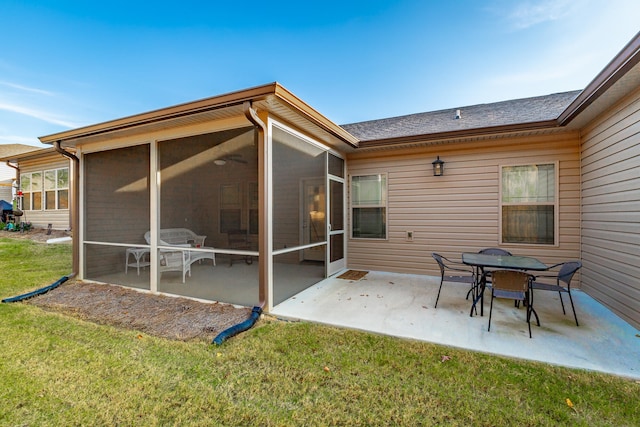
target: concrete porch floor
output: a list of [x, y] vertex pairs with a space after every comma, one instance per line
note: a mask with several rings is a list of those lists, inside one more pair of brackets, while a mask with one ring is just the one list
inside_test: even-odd
[[640, 379], [640, 332], [614, 314], [588, 295], [578, 290], [572, 292], [580, 326], [576, 326], [567, 295], [563, 295], [567, 314], [563, 315], [558, 293], [538, 291], [534, 294], [534, 306], [542, 323], [539, 328], [532, 319], [532, 339], [529, 338], [524, 309], [514, 307], [513, 301], [496, 299], [494, 303], [491, 331], [487, 332], [490, 297], [490, 292], [485, 293], [484, 316], [469, 316], [471, 302], [465, 299], [468, 285], [444, 282], [437, 309], [433, 309], [440, 279], [435, 277], [370, 271], [362, 280], [354, 281], [334, 277], [324, 280], [276, 306], [270, 313], [278, 318], [308, 321], [412, 339], [483, 352]]

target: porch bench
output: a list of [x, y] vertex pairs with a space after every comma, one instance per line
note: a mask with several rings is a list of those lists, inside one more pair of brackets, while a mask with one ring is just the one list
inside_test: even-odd
[[[178, 257], [167, 256], [162, 254], [168, 252], [173, 252], [166, 249], [161, 250], [160, 271], [181, 271], [183, 274], [183, 284], [185, 281], [185, 277], [187, 273], [191, 276], [191, 266], [196, 260], [201, 262], [204, 258], [212, 260], [212, 265], [216, 266], [215, 253], [204, 250], [211, 250], [214, 248], [204, 246], [205, 242], [206, 236], [202, 235], [198, 235], [191, 230], [184, 228], [160, 229], [160, 234], [159, 245], [166, 246], [176, 246], [182, 248], [204, 249], [203, 251], [195, 250], [180, 250], [182, 256]], [[145, 240], [150, 244], [150, 231], [147, 231], [144, 236]]]

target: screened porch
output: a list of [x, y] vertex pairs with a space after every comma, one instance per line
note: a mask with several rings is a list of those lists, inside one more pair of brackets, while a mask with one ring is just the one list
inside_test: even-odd
[[[81, 233], [81, 266], [84, 280], [123, 285], [138, 289], [248, 306], [259, 304], [260, 265], [265, 262], [272, 263], [267, 278], [273, 306], [327, 277], [330, 262], [344, 258], [344, 190], [344, 161], [324, 147], [283, 126], [271, 123], [269, 147], [263, 147], [253, 126], [194, 135], [96, 151], [85, 150], [82, 154]], [[169, 242], [163, 238], [169, 229], [185, 229], [205, 238], [202, 243], [189, 239]], [[327, 223], [328, 199], [326, 187], [331, 188], [334, 209], [330, 214], [336, 226], [331, 232]], [[259, 253], [261, 233], [270, 233], [271, 249], [266, 253]], [[261, 215], [268, 215], [268, 231], [261, 228]], [[182, 259], [182, 265], [174, 269], [170, 265]], [[259, 164], [272, 165], [269, 170], [260, 169]]]

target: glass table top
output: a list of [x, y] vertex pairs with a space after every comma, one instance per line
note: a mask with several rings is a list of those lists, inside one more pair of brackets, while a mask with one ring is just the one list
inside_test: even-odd
[[481, 267], [504, 268], [509, 269], [526, 270], [543, 271], [548, 269], [549, 267], [535, 258], [522, 256], [492, 255], [476, 253], [462, 253], [462, 259], [463, 263], [473, 266]]

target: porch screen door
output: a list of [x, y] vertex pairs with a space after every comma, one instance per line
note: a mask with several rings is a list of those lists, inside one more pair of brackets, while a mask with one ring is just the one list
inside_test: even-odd
[[329, 221], [328, 225], [329, 233], [329, 259], [327, 275], [330, 276], [345, 268], [346, 264], [344, 256], [345, 252], [345, 203], [344, 180], [339, 178], [329, 177], [329, 204], [328, 208], [329, 214]]

